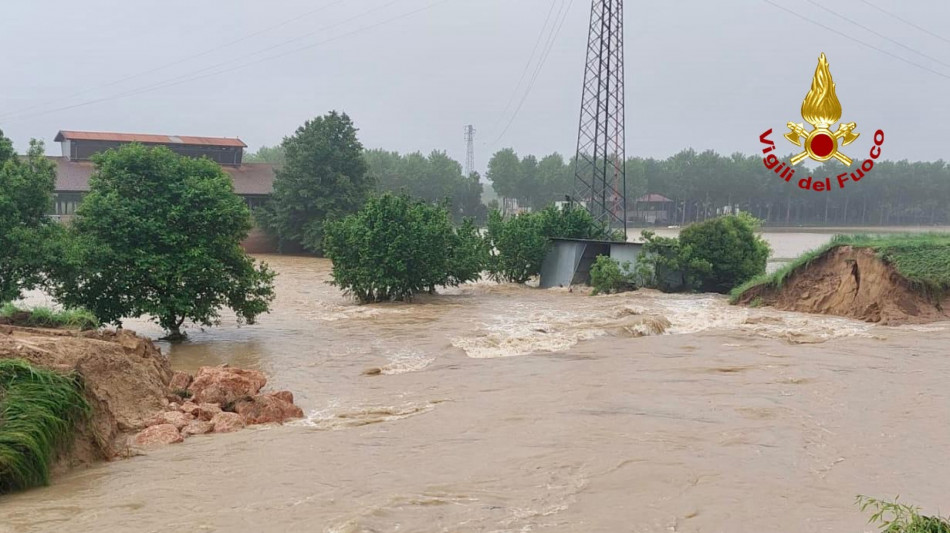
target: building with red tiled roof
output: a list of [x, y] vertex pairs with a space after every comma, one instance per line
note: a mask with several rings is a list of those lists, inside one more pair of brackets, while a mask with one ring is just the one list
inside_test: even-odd
[[57, 180], [53, 215], [72, 216], [84, 194], [89, 191], [89, 180], [94, 171], [94, 166], [90, 159], [94, 154], [135, 142], [149, 146], [164, 146], [176, 153], [189, 157], [207, 157], [217, 162], [232, 177], [235, 192], [244, 198], [251, 208], [258, 206], [272, 193], [275, 174], [273, 165], [260, 163], [243, 164], [243, 151], [247, 145], [238, 138], [227, 138], [71, 131], [59, 131], [55, 139], [62, 147], [62, 156], [49, 158], [57, 164]]

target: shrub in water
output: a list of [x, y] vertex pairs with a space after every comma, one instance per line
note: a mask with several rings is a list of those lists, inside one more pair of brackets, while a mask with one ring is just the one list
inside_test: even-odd
[[686, 290], [698, 290], [725, 293], [765, 272], [770, 249], [767, 243], [755, 233], [759, 221], [746, 214], [719, 217], [692, 225], [684, 229], [678, 238], [659, 237], [650, 232], [642, 232], [646, 242], [644, 251], [647, 255], [647, 261], [652, 265], [654, 273], [651, 285], [665, 291]]
[[604, 240], [610, 237], [607, 227], [601, 223], [596, 222], [586, 210], [578, 206], [557, 207], [552, 205], [536, 213], [523, 213], [506, 219], [495, 209], [489, 215], [487, 238], [494, 251], [489, 264], [491, 278], [500, 282], [522, 283], [540, 274], [541, 265], [550, 247], [550, 238], [566, 238]]
[[328, 221], [325, 226], [324, 252], [333, 261], [332, 282], [363, 303], [396, 300], [409, 300], [418, 292], [433, 292], [437, 286], [455, 285], [477, 279], [484, 267], [487, 251], [472, 223], [464, 224], [457, 232], [452, 226], [448, 211], [443, 207], [401, 196], [387, 194], [371, 200], [357, 213], [335, 221]]
[[635, 274], [629, 261], [621, 263], [607, 256], [598, 256], [590, 270], [590, 281], [593, 288], [592, 295], [604, 293], [609, 294], [636, 290]]

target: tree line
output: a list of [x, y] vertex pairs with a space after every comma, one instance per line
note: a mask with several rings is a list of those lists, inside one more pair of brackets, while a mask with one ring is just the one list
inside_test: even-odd
[[[667, 223], [681, 225], [704, 220], [723, 213], [740, 211], [749, 212], [769, 226], [828, 225], [834, 226], [941, 225], [950, 224], [950, 166], [943, 159], [933, 162], [877, 161], [872, 172], [858, 182], [848, 182], [844, 190], [837, 186], [836, 175], [855, 170], [832, 160], [812, 169], [799, 165], [794, 180], [786, 182], [764, 167], [761, 156], [736, 153], [726, 156], [711, 150], [700, 152], [687, 148], [665, 159], [631, 157], [626, 160], [626, 193], [628, 216], [635, 218], [637, 199], [647, 194], [659, 194], [669, 199]], [[453, 218], [474, 217], [480, 224], [485, 221], [486, 208], [482, 206], [483, 186], [476, 175], [464, 176], [459, 163], [442, 152], [402, 154], [379, 149], [361, 150], [369, 191], [403, 193], [428, 201], [450, 200]], [[544, 156], [520, 155], [511, 147], [493, 153], [484, 177], [501, 200], [502, 211], [510, 212], [515, 205], [536, 210], [574, 194], [574, 159], [555, 153]], [[818, 179], [831, 178], [832, 190], [825, 192], [806, 191], [798, 187], [798, 179], [808, 176]], [[267, 161], [281, 164], [286, 161], [283, 149], [265, 147], [248, 157], [249, 161]]]
[[[666, 159], [632, 157], [626, 160], [626, 192], [628, 214], [637, 209], [636, 200], [646, 194], [659, 194], [669, 199], [669, 223], [683, 225], [714, 217], [725, 212], [745, 211], [771, 226], [820, 225], [937, 225], [950, 223], [950, 165], [941, 160], [935, 162], [881, 161], [859, 182], [848, 182], [843, 190], [837, 186], [836, 176], [855, 170], [836, 162], [829, 162], [810, 170], [801, 166], [792, 182], [786, 182], [764, 167], [761, 156], [736, 153], [726, 157], [708, 149], [702, 153], [688, 148]], [[574, 163], [555, 153], [539, 160], [531, 155], [520, 157], [511, 149], [503, 149], [491, 158], [486, 176], [500, 196], [517, 201], [519, 205], [536, 209], [573, 193]], [[798, 187], [798, 180], [808, 176], [818, 179], [831, 178], [832, 190], [827, 192], [806, 191]]]

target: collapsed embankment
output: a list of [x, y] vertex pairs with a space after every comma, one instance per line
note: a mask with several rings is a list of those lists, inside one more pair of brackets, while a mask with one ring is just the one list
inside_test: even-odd
[[782, 310], [837, 315], [888, 325], [934, 322], [950, 319], [945, 308], [950, 301], [941, 291], [934, 291], [933, 285], [911, 280], [873, 247], [844, 245], [834, 245], [813, 257], [770, 279], [743, 289], [734, 296], [734, 303], [749, 305], [769, 305]]
[[[191, 435], [236, 430], [250, 424], [277, 423], [304, 416], [289, 392], [260, 393], [267, 381], [264, 375], [257, 371], [218, 367], [202, 367], [195, 376], [173, 372], [168, 360], [152, 342], [129, 331], [85, 331], [53, 330], [0, 325], [0, 359], [22, 359], [33, 366], [77, 376], [90, 409], [87, 419], [77, 424], [71, 444], [61, 455], [55, 470], [131, 455], [142, 449], [161, 444], [176, 443]], [[3, 397], [0, 393], [0, 413], [2, 409]], [[0, 435], [4, 424], [0, 415]]]

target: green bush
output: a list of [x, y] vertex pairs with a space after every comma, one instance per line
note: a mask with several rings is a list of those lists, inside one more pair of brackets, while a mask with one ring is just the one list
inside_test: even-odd
[[72, 376], [64, 376], [48, 370], [34, 367], [25, 361], [8, 359], [0, 361], [0, 493], [48, 484], [50, 467], [60, 449], [70, 444], [76, 426], [88, 413], [89, 407], [84, 398], [79, 380]]
[[654, 273], [651, 285], [664, 291], [691, 290], [725, 293], [765, 272], [770, 249], [767, 243], [755, 233], [759, 221], [746, 214], [720, 217], [691, 225], [684, 229], [678, 238], [659, 237], [651, 232], [643, 232], [647, 261], [652, 264]]
[[410, 300], [418, 292], [434, 292], [437, 286], [451, 286], [478, 279], [487, 259], [487, 248], [474, 225], [468, 221], [457, 231], [453, 229], [447, 208], [401, 196], [385, 195], [371, 199], [358, 213], [325, 224], [323, 247], [327, 257], [333, 261], [332, 283], [363, 303], [397, 300]]
[[596, 222], [583, 207], [571, 206], [560, 208], [553, 205], [534, 213], [523, 213], [506, 219], [496, 210], [490, 211], [486, 236], [493, 251], [489, 264], [490, 276], [496, 281], [522, 283], [540, 274], [541, 265], [550, 247], [550, 238], [564, 238], [604, 240], [612, 236], [604, 224]]
[[918, 507], [901, 504], [896, 501], [890, 502], [880, 500], [859, 495], [856, 500], [862, 511], [874, 510], [874, 512], [867, 523], [877, 525], [883, 533], [950, 533], [950, 521], [939, 517], [921, 515]]
[[590, 279], [593, 289], [591, 294], [595, 295], [603, 293], [610, 294], [634, 290], [637, 288], [636, 277], [632, 264], [628, 261], [621, 263], [607, 256], [598, 256], [590, 270]]

